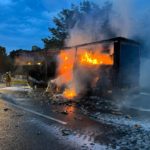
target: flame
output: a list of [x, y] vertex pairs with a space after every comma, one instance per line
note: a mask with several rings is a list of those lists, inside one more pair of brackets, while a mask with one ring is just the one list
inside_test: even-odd
[[111, 56], [108, 54], [103, 54], [96, 52], [94, 53], [86, 51], [86, 53], [85, 51], [82, 55], [81, 53], [80, 60], [80, 64], [85, 65], [100, 65], [104, 64], [107, 65], [111, 65], [113, 64], [113, 60]]
[[62, 51], [61, 51], [58, 57], [59, 63], [57, 72], [59, 77], [59, 82], [61, 82], [61, 84], [65, 84], [67, 86], [70, 84], [71, 84], [71, 85], [70, 89], [68, 86], [65, 90], [63, 93], [63, 96], [68, 99], [72, 99], [73, 98], [77, 95], [73, 82], [73, 70], [75, 59], [75, 51], [73, 50], [68, 50], [70, 51], [64, 50]]
[[72, 73], [74, 62], [74, 53], [75, 55], [74, 51], [68, 50], [70, 51], [66, 51], [64, 50], [60, 52], [59, 57], [58, 55], [59, 64], [57, 72], [59, 76], [62, 76], [62, 79], [64, 83], [66, 83], [72, 80], [73, 76], [72, 77]]
[[[76, 80], [74, 80], [74, 65], [76, 62], [79, 66], [83, 66], [88, 68], [90, 66], [97, 69], [98, 68], [94, 66], [107, 65], [113, 65], [113, 55], [109, 53], [102, 53], [99, 49], [97, 50], [91, 51], [84, 49], [79, 49], [77, 52], [73, 49], [69, 50], [63, 50], [59, 53], [58, 58], [59, 62], [58, 63], [57, 74], [56, 83], [59, 83], [56, 85], [65, 85], [66, 88], [65, 89], [63, 93], [63, 96], [68, 99], [72, 99], [77, 96], [79, 91], [77, 93], [75, 83]], [[94, 83], [98, 80], [97, 79], [93, 81], [95, 82]]]
[[65, 90], [63, 94], [64, 97], [68, 99], [72, 99], [77, 95], [75, 89], [73, 88], [71, 89], [65, 89]]

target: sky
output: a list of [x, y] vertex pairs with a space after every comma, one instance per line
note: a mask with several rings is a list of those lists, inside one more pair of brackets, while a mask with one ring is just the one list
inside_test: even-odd
[[[6, 47], [8, 54], [11, 50], [22, 49], [28, 49], [30, 50], [33, 45], [36, 45], [42, 48], [44, 47], [43, 43], [41, 39], [49, 36], [50, 34], [47, 28], [53, 26], [52, 18], [57, 15], [58, 12], [64, 8], [66, 8], [70, 7], [71, 3], [78, 3], [83, 0], [0, 0], [0, 46], [2, 46]], [[149, 3], [143, 3], [143, 0], [134, 0], [139, 8], [144, 9], [147, 7], [147, 4], [150, 6], [150, 1], [148, 0], [144, 0], [144, 2], [149, 2]], [[106, 0], [92, 0], [90, 1], [99, 2], [103, 2]], [[111, 0], [114, 1], [120, 1], [118, 0]]]
[[31, 49], [32, 45], [36, 45], [42, 48], [44, 46], [42, 41], [40, 40], [50, 35], [48, 30], [48, 26], [49, 27], [53, 25], [52, 20], [55, 15], [63, 8], [67, 8], [70, 7], [71, 3], [77, 3], [77, 0], [0, 0], [0, 46], [2, 46], [6, 47], [8, 53], [12, 50], [21, 49], [19, 48], [26, 49]]

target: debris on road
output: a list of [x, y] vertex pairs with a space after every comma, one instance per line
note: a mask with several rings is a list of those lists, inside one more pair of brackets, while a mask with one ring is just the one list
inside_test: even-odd
[[132, 118], [130, 115], [126, 115], [125, 118], [130, 119]]
[[18, 114], [15, 116], [20, 117], [24, 116], [22, 115], [24, 114]]
[[[131, 117], [130, 112], [126, 112], [122, 111], [114, 105], [114, 101], [106, 100], [103, 99], [99, 97], [90, 97], [84, 98], [84, 100], [79, 101], [79, 99], [70, 101], [64, 99], [58, 98], [57, 101], [53, 100], [52, 97], [49, 99], [45, 97], [45, 98], [39, 94], [35, 94], [33, 98], [32, 97], [32, 93], [29, 98], [25, 96], [25, 92], [23, 93], [19, 92], [20, 95], [17, 97], [20, 98], [20, 96], [23, 100], [30, 99], [33, 104], [41, 105], [51, 111], [54, 112], [58, 113], [58, 115], [62, 114], [66, 117], [70, 119], [70, 118], [74, 120], [73, 123], [79, 123], [76, 125], [81, 125], [79, 124], [85, 121], [79, 121], [85, 119], [86, 121], [86, 118], [93, 118], [89, 120], [94, 120], [99, 121], [102, 127], [103, 127], [101, 133], [97, 132], [94, 128], [94, 132], [89, 132], [90, 136], [94, 137], [94, 142], [86, 145], [82, 142], [81, 148], [84, 149], [88, 149], [90, 148], [86, 146], [96, 147], [98, 143], [106, 145], [108, 145], [115, 150], [119, 145], [120, 149], [130, 149], [131, 147], [134, 149], [138, 148], [141, 149], [149, 149], [150, 141], [150, 127], [147, 131], [143, 128], [143, 124], [140, 122], [135, 122], [134, 119], [134, 115], [132, 116]], [[65, 137], [68, 139], [73, 137], [71, 136], [78, 135], [78, 131], [75, 133], [74, 129], [71, 130], [67, 129], [63, 129], [65, 130], [60, 129], [60, 134], [57, 135], [67, 136]], [[17, 117], [25, 116], [25, 114], [17, 112], [12, 116]], [[21, 124], [17, 125], [15, 121], [14, 129], [15, 127], [17, 131], [18, 130], [23, 127], [22, 126]], [[40, 138], [41, 132], [39, 129], [34, 132], [34, 136], [39, 136]], [[12, 110], [11, 108], [7, 108], [6, 104], [2, 109], [2, 111], [5, 111]], [[16, 92], [13, 96], [14, 96], [14, 99], [18, 93]], [[87, 114], [84, 118], [83, 114]], [[59, 137], [60, 139], [64, 137]], [[94, 144], [95, 140], [97, 142]], [[21, 118], [16, 118], [19, 119], [23, 119]], [[7, 115], [7, 113], [3, 114]], [[145, 127], [148, 128], [148, 126]]]
[[35, 134], [40, 135], [41, 135], [41, 132], [39, 131]]
[[20, 125], [15, 125], [16, 128], [20, 127], [18, 126]]
[[118, 111], [112, 111], [111, 114], [116, 115], [122, 115], [122, 112]]
[[135, 123], [134, 128], [141, 128], [141, 125], [137, 124], [136, 125]]
[[63, 129], [62, 131], [62, 135], [65, 136], [71, 135], [72, 133], [72, 131], [68, 129]]
[[2, 110], [7, 111], [9, 110], [9, 108], [5, 108]]
[[81, 146], [81, 149], [84, 150], [88, 150], [90, 148], [85, 144]]
[[82, 118], [80, 117], [75, 116], [74, 119], [76, 120], [80, 120], [81, 122]]
[[66, 111], [62, 111], [61, 114], [66, 115], [68, 115], [68, 112], [65, 110]]
[[88, 111], [82, 107], [80, 108], [83, 114], [87, 115], [88, 113]]

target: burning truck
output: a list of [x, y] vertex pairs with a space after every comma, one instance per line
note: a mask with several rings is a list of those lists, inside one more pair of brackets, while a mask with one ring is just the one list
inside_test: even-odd
[[[58, 51], [43, 51], [42, 57], [43, 63], [36, 65], [38, 67], [30, 67], [34, 65], [29, 64], [27, 65], [28, 69], [28, 81], [31, 86], [35, 85], [39, 87], [43, 86], [48, 88], [45, 91], [53, 93], [61, 93], [63, 97], [68, 99], [72, 99], [76, 97], [81, 97], [87, 95], [95, 95], [107, 97], [113, 97], [117, 92], [117, 95], [127, 92], [138, 92], [139, 88], [140, 66], [140, 47], [139, 43], [133, 40], [128, 39], [120, 37], [119, 37], [106, 40], [89, 43], [64, 48]], [[34, 54], [34, 55], [37, 60], [36, 54]]]
[[[140, 66], [140, 45], [135, 41], [120, 37], [116, 37], [118, 38], [114, 38], [106, 40], [90, 43], [65, 48], [61, 50], [57, 57], [58, 66], [56, 72], [56, 78], [50, 81], [47, 90], [49, 87], [51, 92], [53, 88], [56, 93], [60, 91], [63, 93], [63, 97], [70, 99], [77, 97], [81, 97], [87, 95], [95, 95], [107, 97], [107, 96], [112, 97], [117, 93], [117, 95], [127, 92], [138, 92], [139, 88]], [[54, 84], [56, 86], [50, 86]]]

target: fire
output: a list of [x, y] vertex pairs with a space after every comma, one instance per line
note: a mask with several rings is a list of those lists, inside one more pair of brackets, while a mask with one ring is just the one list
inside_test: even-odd
[[[102, 52], [101, 49], [99, 49], [91, 51], [84, 49], [80, 49], [76, 51], [75, 49], [71, 49], [67, 50], [61, 50], [58, 56], [58, 61], [59, 59], [57, 71], [57, 76], [56, 80], [57, 86], [64, 87], [65, 87], [63, 94], [63, 98], [64, 97], [68, 99], [72, 99], [78, 95], [79, 91], [79, 88], [76, 88], [76, 86], [74, 86], [78, 84], [74, 83], [78, 80], [74, 78], [76, 78], [74, 75], [74, 71], [77, 71], [74, 69], [77, 69], [75, 64], [77, 64], [79, 70], [79, 68], [81, 69], [83, 67], [87, 68], [87, 70], [92, 66], [95, 70], [98, 69], [100, 65], [112, 65], [113, 63], [113, 59], [112, 54], [106, 51], [107, 52]], [[92, 85], [99, 79], [96, 79], [89, 82], [94, 82], [90, 84]], [[78, 92], [77, 93], [76, 89], [78, 90]], [[80, 65], [82, 67], [80, 68]], [[98, 65], [98, 68], [97, 67]]]
[[85, 51], [82, 55], [81, 53], [80, 60], [80, 64], [85, 65], [100, 65], [104, 64], [107, 65], [111, 65], [113, 64], [113, 60], [111, 56], [108, 54], [104, 54], [96, 52], [94, 53], [86, 51], [86, 53]]
[[98, 59], [93, 57], [91, 54], [91, 53], [86, 52], [82, 55], [81, 60], [80, 62], [83, 63], [87, 63], [91, 64], [96, 65], [102, 64], [103, 62], [98, 60]]
[[60, 75], [63, 83], [64, 81], [64, 84], [66, 84], [71, 81], [73, 77], [73, 72], [72, 74], [74, 62], [75, 58], [74, 59], [75, 53], [73, 50], [69, 50], [69, 51], [64, 50], [62, 51], [61, 51], [58, 57], [59, 63], [57, 72], [59, 77]]
[[72, 99], [73, 98], [77, 95], [75, 89], [71, 88], [73, 89], [65, 89], [64, 93], [63, 94], [64, 97], [68, 99]]
[[70, 99], [74, 98], [77, 94], [75, 88], [72, 87], [74, 87], [73, 80], [73, 70], [75, 59], [75, 51], [73, 50], [68, 50], [70, 51], [64, 50], [62, 51], [61, 51], [58, 57], [59, 62], [58, 67], [57, 74], [58, 72], [59, 79], [59, 83], [64, 84], [66, 86], [71, 85], [71, 88], [67, 87], [63, 93], [63, 96], [68, 99]]

